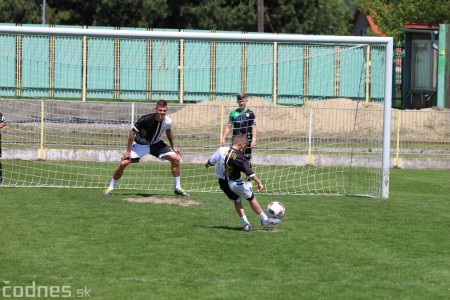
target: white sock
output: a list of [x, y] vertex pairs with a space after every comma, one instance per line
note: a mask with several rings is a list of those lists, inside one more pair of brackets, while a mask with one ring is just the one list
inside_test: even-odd
[[267, 215], [263, 212], [257, 216], [261, 219], [260, 220], [264, 221], [268, 219]]
[[175, 189], [177, 190], [181, 189], [180, 178], [180, 176], [176, 176], [178, 177], [174, 177], [174, 181]]
[[112, 179], [109, 187], [110, 190], [113, 190], [115, 185], [116, 184], [118, 180]]
[[246, 215], [244, 215], [241, 217], [240, 218], [244, 226], [247, 224], [251, 225], [249, 224], [251, 223], [249, 223], [247, 218]]

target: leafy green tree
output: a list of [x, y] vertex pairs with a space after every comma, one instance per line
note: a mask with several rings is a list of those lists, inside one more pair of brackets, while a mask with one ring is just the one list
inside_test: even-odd
[[265, 6], [266, 10], [266, 19], [270, 22], [273, 32], [286, 33], [315, 34], [348, 35], [350, 27], [349, 22], [352, 16], [352, 10], [347, 1], [341, 0], [281, 0], [279, 1], [271, 1]]
[[18, 23], [20, 24], [25, 23], [34, 24], [38, 24], [42, 22], [42, 2], [37, 0], [0, 0], [0, 22], [7, 23]]
[[357, 7], [364, 13], [371, 16], [382, 32], [399, 40], [403, 39], [403, 34], [401, 30], [404, 26], [404, 24], [419, 24], [434, 25], [450, 23], [450, 6], [448, 0], [436, 0], [432, 1], [426, 0], [393, 0], [389, 1], [375, 0], [363, 0], [357, 4]]
[[162, 21], [168, 18], [169, 14], [169, 8], [166, 0], [103, 0], [97, 8], [93, 24], [99, 26], [130, 27], [147, 27], [151, 28], [165, 25], [166, 24]]
[[[346, 0], [292, 0], [268, 1], [266, 0], [264, 4], [265, 11], [264, 20], [266, 32], [287, 33], [318, 34], [328, 34], [345, 35], [349, 33], [349, 20], [351, 19], [352, 11], [351, 7]], [[257, 32], [257, 0], [244, 1], [222, 0], [212, 0], [208, 1], [191, 1], [187, 4], [181, 5], [180, 14], [187, 28], [248, 31]]]
[[102, 4], [103, 0], [92, 0], [88, 1], [70, 0], [46, 0], [47, 8], [47, 24], [72, 25], [93, 25], [98, 7]]
[[184, 24], [184, 28], [195, 29], [224, 30], [251, 31], [256, 31], [257, 17], [257, 0], [250, 0], [245, 2], [241, 1], [212, 0], [208, 1], [188, 1], [180, 7], [180, 16]]
[[[70, 0], [46, 0], [46, 23], [62, 25], [88, 25], [122, 27], [136, 27], [213, 30], [223, 30], [257, 32], [257, 12], [258, 0], [108, 0], [92, 0], [88, 1]], [[265, 10], [264, 19], [265, 32], [312, 34], [328, 34], [345, 35], [349, 33], [349, 22], [352, 10], [351, 0], [265, 0], [264, 5]], [[42, 0], [0, 0], [0, 22], [33, 23], [40, 23], [42, 12]]]

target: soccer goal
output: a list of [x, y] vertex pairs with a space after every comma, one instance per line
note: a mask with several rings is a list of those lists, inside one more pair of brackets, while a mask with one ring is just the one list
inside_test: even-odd
[[[172, 120], [177, 145], [182, 152], [182, 187], [192, 192], [220, 192], [213, 171], [205, 169], [204, 163], [217, 148], [230, 111], [237, 107], [235, 95], [245, 90], [249, 99], [248, 106], [257, 116], [257, 145], [253, 151], [252, 166], [265, 185], [263, 193], [307, 195], [353, 195], [388, 198], [389, 190], [391, 103], [393, 46], [392, 38], [220, 33], [194, 32], [89, 29], [0, 26], [0, 110], [9, 122], [2, 130], [2, 156], [3, 186], [106, 188], [125, 148], [129, 131], [140, 115], [154, 112], [156, 99], [169, 100], [169, 116]], [[129, 166], [116, 188], [165, 191], [174, 189], [169, 165], [148, 156], [139, 163]]]

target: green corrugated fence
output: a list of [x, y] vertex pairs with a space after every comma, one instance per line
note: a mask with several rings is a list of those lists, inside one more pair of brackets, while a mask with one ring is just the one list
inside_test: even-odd
[[[143, 100], [167, 99], [182, 102], [194, 102], [235, 98], [236, 93], [243, 91], [271, 102], [298, 105], [312, 99], [347, 98], [369, 101], [382, 101], [384, 93], [384, 46], [322, 44], [258, 42], [230, 42], [128, 39], [91, 37], [84, 38], [78, 37], [7, 35], [0, 35], [0, 97], [60, 98], [72, 99]], [[114, 29], [102, 27], [89, 27], [93, 29]]]

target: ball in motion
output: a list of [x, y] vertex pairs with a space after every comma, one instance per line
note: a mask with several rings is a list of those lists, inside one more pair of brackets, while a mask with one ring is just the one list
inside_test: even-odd
[[280, 202], [278, 202], [274, 201], [276, 202], [271, 202], [267, 207], [267, 212], [270, 217], [279, 219], [283, 217], [285, 214], [285, 210], [286, 212], [284, 205]]

